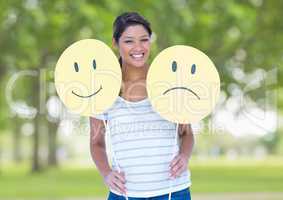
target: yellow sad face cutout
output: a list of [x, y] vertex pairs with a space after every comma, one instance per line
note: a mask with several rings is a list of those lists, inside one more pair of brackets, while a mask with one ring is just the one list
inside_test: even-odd
[[116, 99], [119, 93], [122, 79], [120, 65], [115, 55], [109, 47], [101, 41], [93, 39], [85, 39], [74, 43], [65, 50], [59, 58], [55, 70], [55, 87], [60, 98], [66, 107], [73, 112], [85, 116], [94, 116], [102, 113], [112, 105]]
[[149, 69], [147, 76], [147, 93], [154, 110], [160, 114], [164, 118], [170, 121], [183, 124], [197, 122], [204, 118], [211, 113], [218, 99], [220, 90], [220, 80], [219, 75], [212, 61], [204, 53], [197, 49], [189, 46], [177, 45], [168, 48], [162, 51], [153, 61]]

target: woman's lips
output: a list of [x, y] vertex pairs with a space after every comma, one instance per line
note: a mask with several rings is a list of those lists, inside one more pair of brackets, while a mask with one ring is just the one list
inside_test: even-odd
[[131, 58], [135, 59], [133, 60], [137, 60], [140, 61], [138, 60], [143, 60], [144, 56], [144, 53], [138, 53], [136, 54], [130, 54]]

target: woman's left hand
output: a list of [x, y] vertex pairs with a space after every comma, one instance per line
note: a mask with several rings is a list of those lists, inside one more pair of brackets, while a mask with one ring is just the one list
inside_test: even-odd
[[188, 165], [188, 156], [183, 153], [180, 153], [174, 157], [169, 166], [170, 170], [170, 177], [176, 178], [176, 177], [181, 175], [186, 169], [187, 171]]

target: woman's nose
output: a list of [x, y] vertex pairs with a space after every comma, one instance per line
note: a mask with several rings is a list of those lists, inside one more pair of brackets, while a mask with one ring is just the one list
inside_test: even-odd
[[136, 42], [134, 46], [134, 50], [138, 51], [143, 49], [143, 47], [141, 43], [140, 42]]

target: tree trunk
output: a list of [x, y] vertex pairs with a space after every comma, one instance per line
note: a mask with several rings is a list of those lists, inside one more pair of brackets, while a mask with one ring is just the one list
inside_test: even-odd
[[34, 105], [37, 109], [37, 112], [35, 120], [35, 129], [33, 137], [33, 151], [32, 168], [32, 172], [37, 172], [42, 170], [41, 160], [40, 155], [40, 139], [41, 135], [43, 135], [47, 133], [46, 129], [46, 123], [47, 121], [45, 117], [44, 117], [46, 113], [46, 89], [47, 91], [46, 84], [46, 71], [44, 68], [47, 62], [47, 52], [44, 48], [42, 52], [41, 63], [38, 68], [38, 73], [35, 79], [36, 80], [34, 86], [34, 97], [33, 95], [34, 101]]
[[40, 157], [39, 153], [40, 147], [40, 142], [41, 126], [42, 119], [40, 111], [40, 81], [39, 72], [38, 70], [38, 75], [36, 76], [33, 90], [34, 91], [33, 100], [34, 106], [36, 107], [37, 111], [37, 113], [35, 117], [35, 123], [34, 127], [35, 127], [33, 135], [33, 143], [32, 162], [32, 172], [38, 172], [40, 171], [42, 167], [40, 163]]
[[13, 127], [14, 131], [13, 136], [13, 158], [14, 162], [18, 163], [22, 161], [21, 144], [22, 137], [20, 128], [21, 126], [19, 117], [16, 116], [13, 120], [14, 122]]
[[33, 136], [33, 148], [32, 165], [32, 172], [36, 172], [40, 171], [42, 166], [40, 164], [39, 152], [40, 136], [40, 132], [41, 120], [39, 114], [38, 114], [35, 119], [35, 128]]
[[49, 122], [48, 137], [48, 166], [57, 166], [58, 162], [57, 161], [57, 130], [58, 124], [59, 123]]

